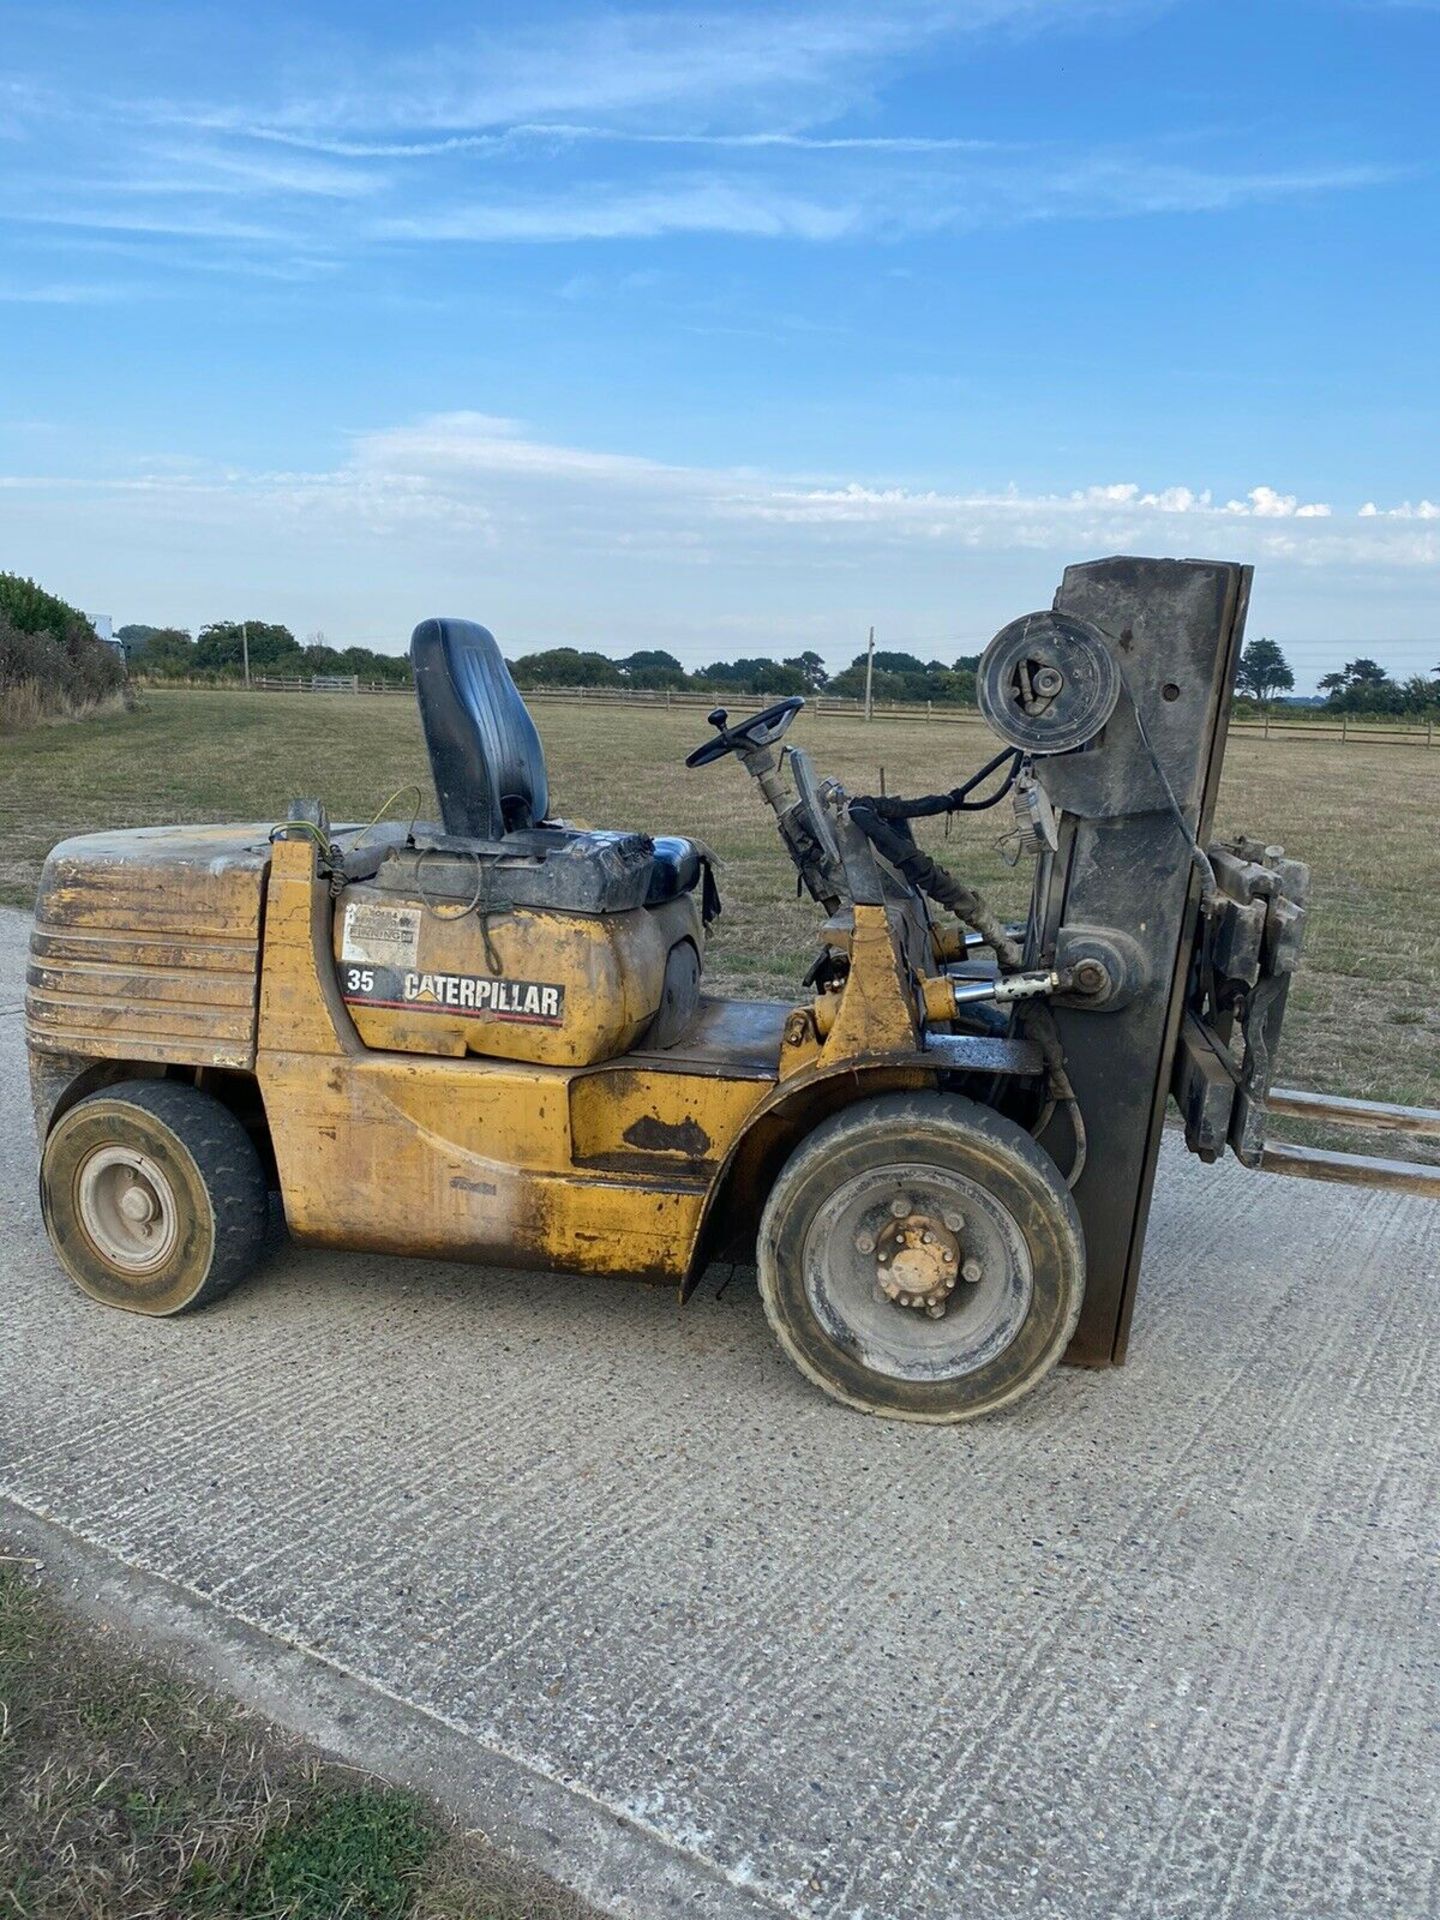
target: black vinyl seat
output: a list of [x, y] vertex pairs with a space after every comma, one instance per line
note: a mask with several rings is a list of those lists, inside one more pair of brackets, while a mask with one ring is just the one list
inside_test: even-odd
[[700, 879], [702, 872], [702, 856], [694, 842], [679, 836], [656, 836], [652, 838], [653, 862], [646, 904], [651, 905], [690, 891]]
[[[684, 837], [589, 832], [548, 821], [549, 793], [544, 754], [537, 730], [492, 634], [477, 622], [435, 617], [415, 627], [410, 650], [421, 717], [444, 829], [443, 848], [487, 853], [505, 862], [508, 879], [517, 863], [549, 866], [554, 887], [544, 891], [553, 904], [591, 911], [620, 910], [621, 903], [655, 905], [691, 890], [705, 877], [708, 909], [713, 887], [704, 850]], [[596, 866], [616, 875], [613, 884], [597, 887]], [[630, 883], [622, 887], [619, 876], [622, 867]], [[592, 868], [583, 879], [580, 866]]]

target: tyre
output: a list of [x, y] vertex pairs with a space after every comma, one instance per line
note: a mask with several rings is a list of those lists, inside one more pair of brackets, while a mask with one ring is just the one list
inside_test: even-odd
[[955, 1423], [998, 1409], [1028, 1391], [1056, 1364], [1074, 1332], [1084, 1293], [1084, 1243], [1075, 1206], [1053, 1161], [1019, 1126], [973, 1101], [945, 1094], [901, 1094], [861, 1102], [828, 1119], [801, 1143], [779, 1173], [762, 1217], [758, 1250], [759, 1284], [768, 1318], [783, 1348], [803, 1373], [835, 1399], [866, 1412], [924, 1422]]
[[251, 1270], [261, 1250], [268, 1223], [268, 1186], [255, 1148], [240, 1121], [212, 1097], [185, 1083], [139, 1079], [106, 1088], [70, 1108], [53, 1127], [43, 1147], [40, 1181], [42, 1208], [51, 1243], [69, 1274], [86, 1293], [108, 1305], [162, 1317], [204, 1305], [225, 1294]]

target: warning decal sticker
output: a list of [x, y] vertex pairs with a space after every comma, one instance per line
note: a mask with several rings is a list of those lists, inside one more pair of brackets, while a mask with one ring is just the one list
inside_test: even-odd
[[346, 906], [343, 923], [341, 957], [343, 961], [400, 969], [412, 968], [416, 962], [421, 909], [356, 902]]
[[500, 977], [463, 975], [347, 963], [341, 969], [342, 994], [347, 1002], [415, 1011], [472, 1013], [479, 1018], [555, 1026], [563, 1024], [565, 989], [562, 985]]

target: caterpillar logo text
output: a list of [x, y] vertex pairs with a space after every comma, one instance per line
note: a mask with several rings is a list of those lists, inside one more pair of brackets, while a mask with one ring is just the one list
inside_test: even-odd
[[417, 1011], [471, 1011], [486, 1018], [546, 1025], [563, 1024], [565, 988], [561, 985], [523, 980], [346, 964], [340, 969], [345, 1000]]

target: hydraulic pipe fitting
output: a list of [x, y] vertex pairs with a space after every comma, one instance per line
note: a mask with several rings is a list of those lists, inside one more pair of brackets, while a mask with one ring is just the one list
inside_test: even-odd
[[1037, 970], [978, 980], [957, 980], [944, 976], [928, 976], [923, 983], [924, 1008], [927, 1021], [934, 1024], [952, 1021], [963, 1006], [986, 1003], [1004, 1005], [1061, 991], [1065, 985], [1065, 976], [1053, 970]]
[[963, 961], [985, 945], [983, 935], [957, 924], [933, 927], [931, 931], [932, 950], [937, 961], [942, 964]]

